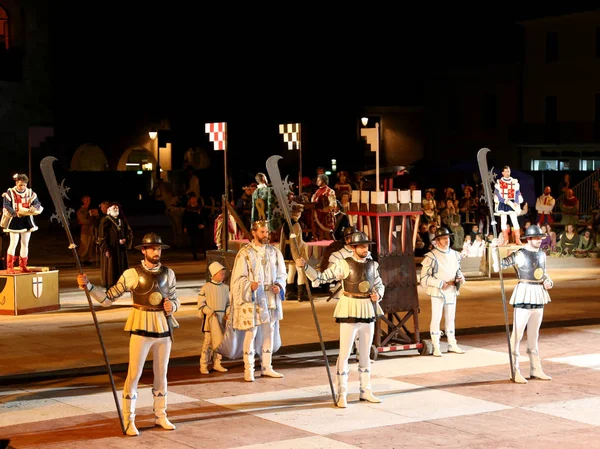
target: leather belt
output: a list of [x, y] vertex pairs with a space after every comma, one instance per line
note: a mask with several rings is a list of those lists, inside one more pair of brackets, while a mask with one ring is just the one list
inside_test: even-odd
[[164, 308], [160, 307], [152, 306], [147, 306], [133, 303], [133, 307], [140, 310], [149, 311], [164, 311]]
[[370, 298], [370, 294], [358, 293], [353, 293], [344, 291], [343, 294], [345, 296], [355, 298]]
[[519, 282], [520, 283], [541, 284], [543, 284], [544, 281], [543, 280], [537, 281], [539, 280], [534, 280], [520, 279]]

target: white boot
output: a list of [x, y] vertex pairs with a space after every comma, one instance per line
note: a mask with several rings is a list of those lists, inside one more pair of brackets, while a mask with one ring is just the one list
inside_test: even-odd
[[127, 399], [123, 398], [123, 403], [122, 407], [124, 422], [125, 434], [131, 436], [139, 436], [139, 432], [135, 425], [135, 415], [136, 399]]
[[164, 394], [159, 392], [158, 393], [153, 390], [154, 403], [155, 425], [161, 426], [164, 430], [175, 430], [176, 426], [169, 421], [166, 414], [167, 403], [166, 398], [166, 390]]
[[432, 345], [433, 345], [433, 356], [439, 357], [443, 356], [442, 355], [440, 347], [440, 333], [438, 332], [430, 332]]
[[336, 406], [340, 408], [347, 408], [347, 402], [348, 380], [348, 373], [344, 373], [340, 374], [337, 374], [337, 389], [336, 402]]
[[538, 351], [534, 350], [533, 351], [528, 349], [527, 352], [529, 356], [530, 360], [530, 378], [534, 378], [542, 380], [552, 380], [551, 376], [546, 375], [542, 368], [540, 359]]
[[209, 374], [208, 363], [211, 357], [211, 349], [209, 348], [205, 350], [202, 350], [200, 361], [200, 370], [201, 374]]
[[446, 332], [448, 344], [448, 353], [464, 354], [466, 352], [463, 350], [458, 346], [454, 331], [448, 331]]
[[261, 360], [261, 376], [264, 377], [279, 378], [283, 378], [284, 375], [275, 371], [272, 366], [272, 352], [263, 352]]
[[254, 372], [255, 354], [253, 350], [252, 352], [243, 354], [244, 366], [244, 380], [248, 382], [255, 382]]
[[217, 353], [214, 353], [213, 358], [213, 368], [215, 371], [222, 372], [228, 372], [228, 369], [222, 366], [222, 355]]
[[519, 357], [519, 353], [515, 352], [512, 353], [513, 358], [514, 378], [510, 380], [512, 380], [516, 383], [521, 384], [525, 384], [529, 382], [524, 378], [520, 372], [519, 367], [519, 363], [518, 359]]
[[362, 401], [367, 401], [371, 403], [380, 403], [381, 400], [372, 394], [371, 381], [370, 372], [368, 368], [363, 369], [359, 368], [360, 389], [359, 398]]

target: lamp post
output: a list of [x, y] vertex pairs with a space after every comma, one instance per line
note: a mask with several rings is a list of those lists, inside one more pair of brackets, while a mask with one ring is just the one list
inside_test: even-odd
[[380, 189], [379, 184], [379, 145], [380, 141], [379, 124], [377, 121], [374, 128], [366, 128], [368, 121], [368, 117], [361, 117], [361, 123], [363, 124], [364, 128], [361, 129], [361, 136], [366, 138], [366, 142], [370, 145], [371, 151], [376, 153], [376, 192], [379, 192]]
[[158, 136], [158, 132], [156, 131], [149, 131], [149, 135], [150, 139], [157, 142], [156, 151], [157, 166], [156, 167], [156, 176], [157, 182], [161, 179], [160, 166], [160, 143], [157, 138]]

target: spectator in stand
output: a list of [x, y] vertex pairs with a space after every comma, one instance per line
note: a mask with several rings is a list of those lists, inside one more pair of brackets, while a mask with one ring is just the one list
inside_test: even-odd
[[549, 225], [543, 224], [540, 226], [541, 230], [545, 235], [542, 239], [542, 243], [541, 244], [540, 249], [547, 253], [547, 254], [553, 252], [555, 247], [555, 243], [552, 239], [552, 235], [550, 234], [550, 230]]
[[555, 199], [551, 195], [551, 190], [550, 186], [546, 186], [542, 195], [537, 198], [536, 203], [536, 209], [538, 214], [538, 218], [537, 223], [540, 225], [554, 222], [553, 215], [553, 211], [555, 204]]
[[437, 203], [434, 197], [435, 197], [436, 189], [426, 189], [425, 192], [425, 197], [422, 201], [422, 207], [423, 213], [422, 218], [425, 223], [433, 223], [439, 226], [441, 222]]
[[342, 195], [344, 193], [348, 193], [351, 198], [352, 191], [352, 187], [349, 181], [349, 176], [347, 171], [341, 171], [337, 173], [338, 181], [334, 186], [335, 191], [337, 199], [341, 201]]
[[471, 237], [471, 241], [474, 242], [476, 238], [476, 236], [480, 233], [479, 230], [479, 226], [480, 225], [476, 224], [472, 226], [471, 231], [469, 234]]
[[571, 187], [571, 179], [570, 174], [566, 173], [565, 173], [563, 177], [563, 179], [559, 185], [559, 191], [566, 195], [566, 190], [570, 189]]
[[584, 234], [579, 237], [579, 242], [577, 248], [577, 250], [586, 252], [592, 250], [595, 246], [595, 242], [592, 237], [591, 232], [588, 228], [582, 233]]
[[574, 195], [572, 189], [565, 189], [565, 196], [562, 201], [561, 208], [562, 215], [561, 224], [565, 225], [569, 224], [576, 225], [578, 224], [579, 201]]
[[426, 249], [429, 246], [429, 250], [433, 249], [436, 245], [437, 242], [436, 237], [436, 232], [438, 228], [439, 227], [435, 224], [430, 224], [428, 228], [428, 238], [429, 244], [430, 245], [426, 245]]
[[578, 247], [579, 243], [579, 235], [575, 232], [573, 224], [566, 224], [565, 231], [561, 234], [560, 239], [557, 245], [560, 249], [561, 255], [566, 256], [570, 256], [574, 250]]

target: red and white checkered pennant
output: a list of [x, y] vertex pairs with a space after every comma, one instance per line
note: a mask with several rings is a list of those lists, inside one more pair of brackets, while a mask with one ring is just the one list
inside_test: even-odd
[[205, 131], [209, 136], [209, 141], [214, 142], [214, 150], [217, 151], [226, 149], [227, 134], [226, 127], [226, 122], [220, 122], [216, 123], [205, 123]]
[[300, 133], [301, 123], [295, 123], [293, 124], [279, 124], [279, 131], [283, 136], [284, 142], [288, 143], [288, 150], [296, 149], [300, 149], [301, 142], [300, 139]]

